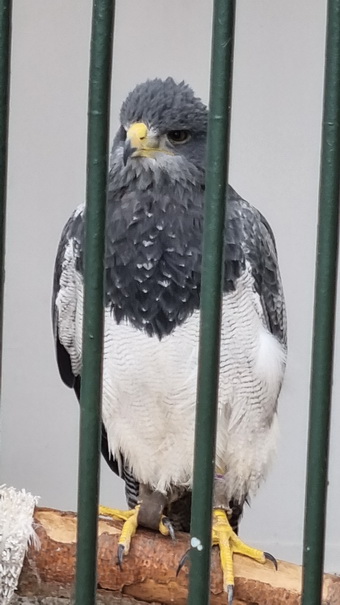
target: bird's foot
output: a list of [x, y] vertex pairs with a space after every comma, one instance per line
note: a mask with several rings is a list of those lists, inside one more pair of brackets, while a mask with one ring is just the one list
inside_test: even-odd
[[[138, 504], [135, 508], [124, 511], [117, 509], [113, 509], [102, 506], [99, 507], [99, 515], [116, 519], [123, 520], [124, 522], [121, 534], [118, 543], [118, 548], [117, 557], [120, 568], [122, 569], [123, 560], [130, 550], [131, 541], [136, 532], [138, 525], [138, 519], [140, 508]], [[162, 515], [160, 519], [158, 529], [161, 534], [165, 536], [170, 535], [172, 539], [175, 539], [175, 534], [171, 523], [166, 516]]]
[[137, 530], [138, 522], [139, 505], [132, 509], [124, 511], [117, 509], [113, 509], [102, 506], [99, 507], [99, 515], [116, 519], [123, 520], [124, 522], [121, 534], [118, 543], [117, 561], [122, 570], [122, 566], [124, 555], [127, 555], [130, 549], [131, 541]]
[[277, 563], [275, 558], [270, 554], [251, 547], [242, 542], [230, 526], [226, 511], [219, 509], [214, 509], [213, 514], [212, 544], [219, 546], [221, 564], [223, 576], [223, 588], [228, 596], [228, 605], [231, 605], [233, 601], [234, 587], [233, 553], [241, 554], [251, 558], [261, 563], [265, 563], [267, 559], [272, 562], [277, 570]]

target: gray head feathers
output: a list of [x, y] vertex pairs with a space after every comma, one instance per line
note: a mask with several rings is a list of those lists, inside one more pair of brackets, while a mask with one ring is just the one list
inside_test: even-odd
[[128, 95], [122, 106], [120, 116], [121, 123], [125, 127], [134, 122], [144, 122], [150, 127], [156, 128], [159, 134], [165, 134], [168, 130], [187, 129], [194, 133], [206, 134], [208, 113], [207, 108], [188, 85], [183, 82], [177, 84], [170, 76], [165, 80], [158, 79], [150, 80], [138, 85]]

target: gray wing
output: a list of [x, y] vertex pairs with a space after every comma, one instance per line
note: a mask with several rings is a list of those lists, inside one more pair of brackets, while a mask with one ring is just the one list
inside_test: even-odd
[[[61, 378], [67, 386], [74, 389], [76, 396], [80, 401], [81, 375], [81, 353], [79, 349], [79, 339], [81, 339], [82, 321], [82, 310], [83, 300], [82, 296], [83, 248], [83, 236], [84, 226], [82, 206], [75, 211], [63, 229], [58, 249], [55, 263], [52, 298], [52, 320], [57, 362]], [[113, 457], [109, 450], [106, 430], [102, 422], [101, 445], [101, 451], [108, 465], [116, 474], [120, 474], [117, 461]], [[128, 499], [135, 499], [138, 494], [138, 484], [132, 476], [126, 479], [123, 468], [123, 477], [126, 483], [126, 491]], [[75, 345], [78, 338], [78, 347]]]
[[255, 288], [261, 298], [268, 329], [285, 347], [287, 343], [287, 333], [286, 310], [282, 284], [279, 268], [275, 240], [271, 227], [261, 213], [240, 197], [230, 186], [228, 192], [226, 242], [225, 289], [230, 289], [247, 261], [251, 264]]
[[77, 291], [77, 282], [79, 283], [82, 254], [81, 247], [83, 228], [83, 211], [82, 207], [75, 211], [65, 226], [63, 230], [59, 244], [55, 263], [52, 299], [52, 321], [58, 367], [62, 379], [65, 384], [77, 391], [76, 380], [80, 374], [81, 360], [75, 346], [77, 312], [82, 302]]

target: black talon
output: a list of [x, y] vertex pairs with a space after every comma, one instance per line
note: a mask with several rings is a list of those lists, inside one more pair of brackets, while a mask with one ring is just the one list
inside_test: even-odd
[[274, 556], [267, 552], [264, 552], [264, 554], [265, 558], [273, 563], [276, 570], [277, 572], [278, 568], [278, 564], [277, 561]]
[[164, 517], [162, 520], [163, 524], [168, 530], [172, 540], [176, 541], [175, 532], [175, 531], [171, 522], [169, 518], [168, 517]]
[[234, 593], [234, 586], [230, 584], [227, 587], [228, 605], [232, 605], [233, 601]]
[[176, 578], [189, 558], [190, 552], [191, 549], [189, 548], [184, 554], [180, 560], [179, 564], [178, 565], [176, 573]]
[[120, 569], [120, 571], [123, 571], [123, 564], [124, 554], [125, 548], [123, 544], [119, 544], [118, 546], [117, 557], [117, 564], [119, 565]]

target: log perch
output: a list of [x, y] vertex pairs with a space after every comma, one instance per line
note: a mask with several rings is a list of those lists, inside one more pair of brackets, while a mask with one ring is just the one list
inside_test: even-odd
[[[140, 528], [133, 540], [129, 555], [125, 558], [123, 572], [116, 564], [117, 545], [122, 523], [100, 519], [99, 524], [98, 561], [98, 589], [103, 603], [160, 603], [164, 605], [185, 605], [187, 601], [188, 583], [188, 569], [186, 565], [176, 579], [176, 570], [183, 553], [189, 548], [189, 535], [179, 532], [175, 542], [154, 532]], [[36, 530], [41, 543], [39, 551], [29, 546], [20, 579], [18, 593], [27, 596], [70, 596], [73, 592], [76, 552], [76, 514], [43, 508], [37, 508], [35, 512]], [[239, 555], [235, 555], [235, 605], [299, 605], [301, 594], [301, 567], [280, 560], [277, 573], [270, 562], [263, 565]], [[227, 596], [222, 590], [222, 577], [217, 550], [213, 548], [211, 578], [211, 605], [227, 605]], [[340, 577], [325, 574], [322, 605], [340, 605]]]

